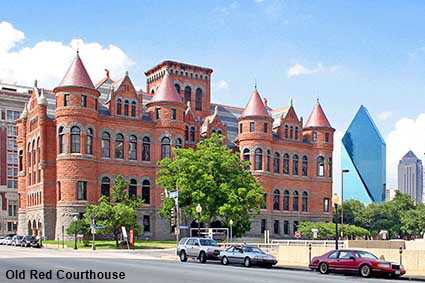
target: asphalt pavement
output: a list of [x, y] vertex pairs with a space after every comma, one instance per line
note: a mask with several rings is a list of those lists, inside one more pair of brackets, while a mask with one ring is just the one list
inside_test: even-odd
[[[210, 263], [204, 264], [194, 261], [183, 263], [173, 260], [164, 260], [148, 255], [144, 258], [132, 255], [136, 258], [123, 257], [117, 254], [97, 253], [96, 257], [85, 256], [91, 251], [80, 252], [74, 251], [55, 251], [39, 249], [31, 249], [7, 247], [0, 246], [0, 282], [135, 282], [139, 283], [192, 282], [212, 283], [223, 282], [265, 282], [269, 283], [296, 282], [316, 283], [321, 282], [360, 282], [364, 283], [393, 282], [386, 279], [369, 278], [365, 279], [357, 276], [347, 276], [335, 274], [327, 275], [322, 275], [316, 272], [306, 271], [297, 271], [274, 268], [270, 269], [253, 267], [247, 268], [240, 266], [223, 266], [218, 263]], [[106, 280], [105, 277], [114, 274], [123, 278]], [[66, 279], [66, 275], [72, 278], [79, 276], [80, 279]], [[94, 279], [94, 276], [103, 276], [103, 279]], [[410, 282], [403, 280], [394, 280], [394, 282]], [[7, 279], [13, 277], [21, 277], [17, 279]], [[44, 280], [40, 278], [46, 276]]]

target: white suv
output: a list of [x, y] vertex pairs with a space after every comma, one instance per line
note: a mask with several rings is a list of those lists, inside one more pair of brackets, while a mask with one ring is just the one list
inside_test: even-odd
[[224, 250], [219, 247], [217, 242], [213, 239], [199, 238], [194, 238], [183, 238], [181, 239], [177, 248], [177, 254], [182, 262], [186, 262], [188, 258], [192, 258], [199, 259], [200, 263], [204, 263], [208, 260], [217, 260], [221, 250]]

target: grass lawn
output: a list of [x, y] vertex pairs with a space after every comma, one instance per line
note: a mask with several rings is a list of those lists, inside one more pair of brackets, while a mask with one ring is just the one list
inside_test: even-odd
[[[161, 249], [172, 248], [176, 247], [176, 241], [165, 241], [143, 240], [136, 240], [134, 249]], [[105, 240], [97, 240], [96, 243], [96, 249], [117, 249], [115, 245], [115, 241]], [[43, 243], [60, 247], [62, 247], [62, 241], [54, 240], [44, 240]], [[83, 242], [78, 242], [78, 249], [91, 249], [92, 241], [89, 241], [89, 246], [84, 246]], [[74, 240], [65, 240], [64, 243], [65, 247], [72, 248], [74, 247]]]

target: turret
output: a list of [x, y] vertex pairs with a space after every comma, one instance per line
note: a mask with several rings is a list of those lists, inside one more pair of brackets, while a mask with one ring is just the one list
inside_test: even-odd
[[318, 100], [312, 111], [304, 127], [303, 132], [304, 139], [312, 143], [316, 144], [320, 144], [326, 147], [327, 144], [333, 145], [333, 134], [335, 130], [331, 126], [320, 104], [319, 100]]
[[[272, 131], [273, 119], [266, 108], [256, 87], [255, 88], [244, 110], [238, 120], [238, 141], [243, 159], [247, 160], [249, 155], [252, 166], [256, 167], [255, 170], [265, 170], [264, 166], [254, 166], [255, 154], [263, 161], [262, 164], [265, 164], [265, 158], [266, 154], [265, 149], [271, 146], [273, 135]], [[257, 144], [261, 144], [264, 149], [256, 149]]]

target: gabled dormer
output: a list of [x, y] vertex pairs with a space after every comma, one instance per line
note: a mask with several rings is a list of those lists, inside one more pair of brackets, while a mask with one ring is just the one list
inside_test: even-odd
[[142, 96], [139, 96], [127, 72], [126, 72], [124, 77], [110, 84], [109, 89], [109, 93], [107, 101], [105, 103], [110, 111], [111, 115], [115, 116], [124, 117], [136, 118], [141, 117], [142, 113]]
[[222, 135], [227, 136], [227, 129], [225, 125], [222, 122], [219, 115], [218, 114], [218, 107], [216, 104], [214, 112], [212, 115], [208, 115], [204, 120], [201, 129], [201, 136], [205, 138], [209, 138], [213, 133], [216, 133]]
[[279, 127], [279, 134], [282, 139], [294, 141], [302, 141], [302, 120], [299, 119], [296, 113], [291, 100], [290, 106], [288, 108], [285, 114], [283, 115], [282, 115]]

